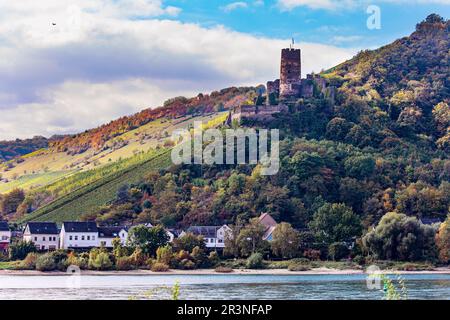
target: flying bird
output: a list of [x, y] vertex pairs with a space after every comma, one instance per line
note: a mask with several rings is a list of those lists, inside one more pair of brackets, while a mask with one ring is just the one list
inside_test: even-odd
[[56, 26], [56, 23], [53, 22], [52, 25], [55, 26]]

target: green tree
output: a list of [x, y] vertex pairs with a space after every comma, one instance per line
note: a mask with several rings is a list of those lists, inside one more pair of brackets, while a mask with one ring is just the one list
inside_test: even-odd
[[192, 252], [192, 250], [196, 247], [200, 247], [198, 248], [205, 249], [206, 245], [203, 237], [187, 232], [189, 233], [186, 233], [182, 236], [178, 238], [174, 239], [174, 245], [175, 247], [178, 251], [183, 250], [187, 252]]
[[313, 220], [310, 224], [311, 229], [313, 230], [318, 241], [328, 245], [334, 242], [350, 241], [361, 234], [362, 228], [360, 218], [354, 213], [352, 209], [343, 204], [333, 203], [334, 204], [327, 203], [320, 207], [313, 216]]
[[168, 265], [170, 265], [173, 258], [173, 254], [172, 247], [168, 244], [166, 245], [158, 248], [156, 252], [157, 260], [158, 263], [162, 263]]
[[345, 169], [348, 175], [355, 178], [362, 179], [368, 178], [374, 172], [375, 166], [375, 160], [371, 156], [365, 155], [359, 156], [353, 156], [348, 158], [344, 163]]
[[262, 253], [268, 249], [269, 245], [267, 241], [263, 239], [265, 233], [265, 229], [263, 225], [259, 222], [258, 218], [251, 219], [249, 224], [248, 224], [241, 230], [237, 239], [240, 254], [245, 257], [257, 252]]
[[409, 261], [432, 260], [436, 258], [437, 252], [435, 241], [436, 230], [431, 226], [422, 224], [417, 218], [394, 212], [390, 212], [382, 217], [376, 228], [367, 233], [362, 239], [362, 243], [370, 255], [380, 259]]
[[20, 241], [18, 242], [12, 243], [9, 247], [9, 259], [14, 261], [15, 260], [22, 260], [30, 253], [35, 252], [37, 251], [35, 246], [34, 243], [26, 241]]
[[145, 255], [154, 256], [158, 248], [166, 245], [169, 241], [169, 237], [163, 227], [161, 225], [151, 228], [147, 227], [144, 225], [138, 225], [130, 229], [128, 236], [128, 245], [134, 248], [139, 248]]
[[450, 261], [450, 215], [448, 215], [446, 220], [441, 224], [438, 231], [436, 235], [436, 244], [438, 248], [439, 252], [439, 258], [441, 262], [445, 263], [449, 263]]
[[17, 188], [2, 196], [0, 200], [0, 214], [7, 215], [14, 213], [15, 213], [20, 204], [24, 201], [25, 197], [25, 192], [21, 189], [17, 189]]
[[271, 248], [273, 253], [278, 256], [282, 258], [292, 258], [296, 257], [299, 251], [300, 242], [299, 233], [288, 223], [283, 222], [276, 226], [273, 232], [271, 244]]
[[112, 265], [112, 262], [109, 257], [109, 254], [103, 249], [102, 249], [95, 248], [90, 251], [89, 256], [89, 268], [97, 270], [107, 270], [111, 269]]

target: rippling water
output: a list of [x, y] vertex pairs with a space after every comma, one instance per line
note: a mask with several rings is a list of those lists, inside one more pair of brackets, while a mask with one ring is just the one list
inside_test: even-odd
[[[229, 300], [238, 299], [317, 299], [381, 299], [383, 295], [380, 290], [367, 290], [365, 275], [109, 275], [105, 276], [85, 275], [80, 277], [54, 276], [15, 276], [0, 276], [0, 299], [7, 299], [143, 299], [169, 299], [171, 288], [178, 281], [180, 285], [180, 299], [225, 299]], [[409, 299], [443, 299], [450, 300], [450, 275], [431, 275], [418, 274], [405, 276]]]

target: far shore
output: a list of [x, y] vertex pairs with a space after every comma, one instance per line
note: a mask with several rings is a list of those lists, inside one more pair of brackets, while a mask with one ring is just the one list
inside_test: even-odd
[[[172, 269], [166, 272], [155, 272], [148, 270], [114, 271], [102, 271], [82, 270], [81, 275], [102, 276], [140, 276], [163, 275], [279, 275], [283, 276], [296, 275], [346, 275], [365, 274], [365, 270], [353, 269], [344, 269], [316, 268], [306, 271], [290, 271], [286, 269], [233, 269], [233, 272], [227, 273], [223, 273], [217, 272], [213, 269], [181, 270]], [[67, 275], [67, 273], [58, 271], [44, 272], [29, 270], [0, 270], [0, 276], [60, 276]], [[420, 271], [410, 271], [382, 270], [381, 273], [386, 274], [450, 274], [450, 267], [444, 267], [440, 268], [435, 268], [434, 270]]]

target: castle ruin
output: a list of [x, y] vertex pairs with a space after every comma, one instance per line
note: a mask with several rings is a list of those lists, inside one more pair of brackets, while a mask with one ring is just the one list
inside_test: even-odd
[[235, 120], [240, 121], [241, 119], [270, 120], [275, 113], [286, 112], [289, 110], [288, 106], [294, 104], [299, 98], [308, 99], [316, 96], [329, 99], [334, 103], [335, 88], [329, 85], [326, 79], [317, 74], [308, 74], [305, 79], [301, 79], [301, 49], [296, 49], [291, 46], [290, 48], [281, 49], [280, 79], [268, 81], [266, 87], [265, 104], [256, 105], [256, 100], [254, 105], [241, 105], [234, 108], [229, 117], [228, 122]]

